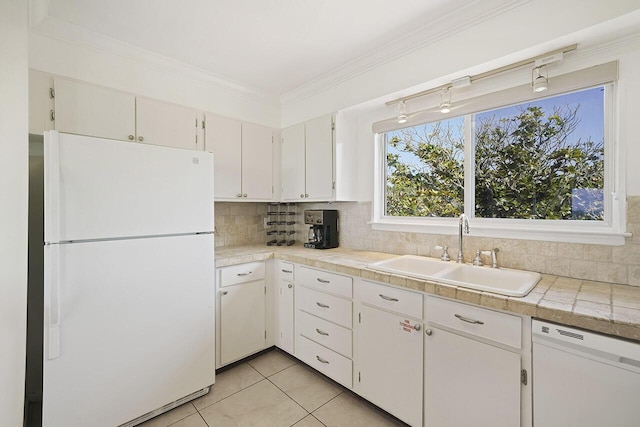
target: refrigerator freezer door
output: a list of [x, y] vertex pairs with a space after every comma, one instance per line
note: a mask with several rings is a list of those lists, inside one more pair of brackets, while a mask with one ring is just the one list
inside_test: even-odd
[[43, 381], [43, 427], [105, 426], [114, 427], [213, 384], [215, 374], [214, 353], [214, 245], [213, 234], [199, 235], [92, 242], [46, 246], [45, 251], [58, 247], [59, 273], [58, 296], [59, 318], [58, 323], [59, 345], [57, 358], [49, 358], [49, 325], [45, 324], [44, 376]]
[[45, 242], [56, 242], [142, 236], [177, 234], [213, 231], [213, 158], [211, 153], [186, 150], [72, 135], [51, 131], [45, 133]]

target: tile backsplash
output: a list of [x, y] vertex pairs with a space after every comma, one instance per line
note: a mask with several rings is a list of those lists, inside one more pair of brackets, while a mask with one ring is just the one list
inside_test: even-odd
[[[623, 246], [612, 246], [482, 237], [465, 236], [465, 260], [472, 260], [476, 249], [484, 249], [499, 248], [498, 261], [501, 266], [581, 279], [640, 286], [640, 214], [640, 195], [628, 198], [627, 231], [634, 233]], [[300, 204], [299, 211], [302, 212], [306, 209], [335, 209], [339, 211], [340, 219], [340, 246], [356, 249], [399, 254], [411, 254], [438, 257], [441, 252], [434, 249], [435, 245], [447, 245], [452, 248], [458, 247], [457, 236], [373, 230], [369, 224], [371, 213], [371, 203], [338, 202], [336, 203], [316, 203]], [[301, 231], [304, 227], [301, 215], [299, 219]], [[306, 236], [306, 232], [298, 232], [298, 236]], [[455, 255], [453, 249], [450, 254]]]
[[[621, 246], [612, 246], [482, 237], [466, 236], [465, 259], [472, 260], [474, 250], [480, 248], [484, 249], [499, 248], [498, 261], [501, 266], [581, 279], [640, 286], [640, 195], [628, 198], [627, 231], [634, 234]], [[298, 228], [297, 237], [300, 241], [307, 236], [307, 228], [303, 222], [302, 214], [305, 209], [337, 209], [340, 216], [340, 246], [354, 249], [399, 254], [411, 254], [438, 257], [441, 253], [433, 248], [437, 245], [447, 245], [452, 248], [457, 247], [457, 236], [372, 230], [368, 222], [371, 216], [371, 203], [349, 202], [331, 203], [303, 203], [298, 205]], [[225, 246], [249, 244], [266, 244], [267, 238], [264, 223], [268, 204], [260, 203], [215, 202], [216, 246]]]
[[267, 210], [267, 203], [235, 202], [216, 202], [214, 207], [215, 217], [215, 226], [216, 230], [215, 241], [216, 246], [226, 246], [250, 244], [259, 244], [263, 243], [266, 245], [267, 239], [264, 226], [264, 220]]

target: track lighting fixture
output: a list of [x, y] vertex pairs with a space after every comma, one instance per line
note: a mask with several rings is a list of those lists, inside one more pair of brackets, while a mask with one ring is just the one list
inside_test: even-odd
[[535, 93], [539, 93], [548, 90], [548, 74], [546, 65], [541, 65], [543, 66], [535, 67], [532, 71], [532, 88]]
[[407, 122], [408, 119], [406, 111], [406, 106], [405, 101], [400, 101], [398, 104], [398, 112], [397, 121], [399, 124], [403, 124]]
[[451, 95], [450, 88], [446, 87], [444, 88], [443, 88], [440, 96], [441, 100], [439, 108], [440, 108], [440, 112], [444, 114], [449, 113], [451, 110]]

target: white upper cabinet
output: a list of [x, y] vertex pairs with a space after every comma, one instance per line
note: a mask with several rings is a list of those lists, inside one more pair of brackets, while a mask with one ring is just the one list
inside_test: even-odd
[[214, 193], [216, 199], [234, 199], [241, 196], [242, 163], [241, 131], [241, 121], [212, 114], [206, 114], [205, 139], [205, 150], [214, 152]]
[[298, 201], [304, 199], [305, 191], [305, 124], [303, 123], [281, 130], [281, 180], [282, 184], [281, 193], [281, 199], [291, 201], [291, 200]]
[[198, 144], [197, 135], [197, 111], [186, 107], [141, 97], [95, 85], [61, 78], [54, 78], [54, 128], [61, 132], [158, 145], [195, 150], [203, 150], [202, 143]]
[[318, 200], [317, 199], [325, 200], [334, 198], [334, 115], [327, 115], [306, 122], [305, 137], [306, 135], [306, 142], [305, 146], [306, 150], [305, 162], [306, 170], [306, 191], [310, 199]]
[[29, 133], [41, 135], [46, 131], [53, 129], [53, 119], [52, 114], [54, 106], [53, 103], [53, 78], [49, 75], [40, 71], [29, 69]]
[[206, 117], [205, 136], [205, 149], [214, 153], [214, 174], [215, 200], [268, 201], [272, 200], [273, 194], [272, 180], [273, 168], [272, 150], [273, 148], [272, 129], [264, 126], [245, 122], [208, 113]]
[[335, 200], [334, 185], [334, 115], [326, 115], [282, 130], [281, 173], [282, 186], [281, 199], [285, 201], [316, 201]]
[[242, 190], [243, 198], [254, 200], [271, 200], [273, 196], [272, 176], [273, 174], [273, 132], [271, 128], [251, 123], [242, 122]]
[[94, 136], [125, 141], [134, 140], [136, 132], [136, 103], [135, 96], [106, 88], [85, 83], [59, 78], [54, 78], [55, 129], [61, 132], [81, 135]]
[[197, 138], [197, 112], [190, 108], [137, 96], [136, 101], [137, 141], [149, 144], [195, 150], [199, 149]]

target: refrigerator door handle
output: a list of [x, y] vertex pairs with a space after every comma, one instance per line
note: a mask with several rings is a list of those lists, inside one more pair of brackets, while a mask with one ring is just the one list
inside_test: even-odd
[[45, 303], [46, 339], [46, 351], [47, 359], [56, 359], [60, 354], [60, 287], [59, 273], [60, 267], [59, 256], [60, 246], [56, 244], [52, 245], [48, 245], [45, 251], [45, 264], [44, 287]]
[[45, 133], [45, 140], [44, 149], [45, 153], [44, 176], [45, 183], [44, 200], [45, 217], [44, 230], [44, 240], [48, 243], [59, 243], [60, 217], [60, 172], [59, 149], [59, 135], [57, 131], [49, 131]]

